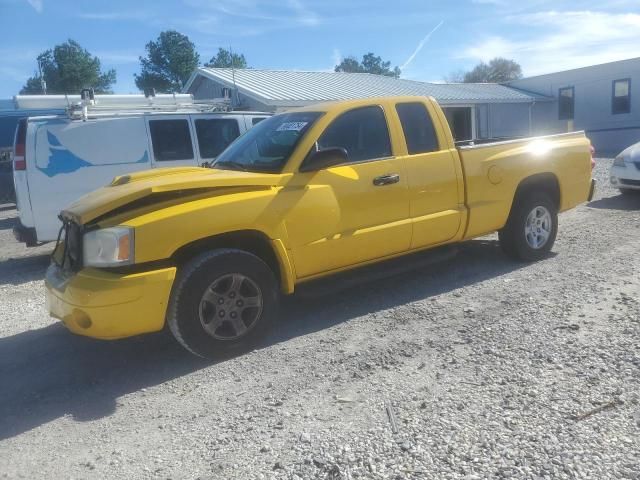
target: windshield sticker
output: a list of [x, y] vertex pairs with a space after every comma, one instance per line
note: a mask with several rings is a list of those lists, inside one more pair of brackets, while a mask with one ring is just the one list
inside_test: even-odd
[[284, 122], [284, 123], [280, 125], [277, 129], [277, 131], [300, 131], [309, 123], [307, 122]]

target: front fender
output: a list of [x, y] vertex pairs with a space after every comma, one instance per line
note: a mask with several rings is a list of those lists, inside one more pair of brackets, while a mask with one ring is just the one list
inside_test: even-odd
[[239, 231], [249, 230], [261, 232], [271, 240], [279, 239], [286, 248], [287, 242], [282, 213], [277, 211], [275, 199], [278, 187], [257, 190], [245, 191], [212, 197], [201, 198], [155, 210], [127, 220], [120, 223], [135, 228], [135, 263], [156, 261], [169, 258], [179, 249], [188, 244], [214, 236]]

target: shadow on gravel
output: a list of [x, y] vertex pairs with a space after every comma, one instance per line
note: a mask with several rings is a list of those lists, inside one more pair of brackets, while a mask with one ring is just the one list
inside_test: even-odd
[[4, 218], [0, 219], [0, 230], [8, 230], [13, 228], [18, 222], [16, 217], [7, 217], [9, 218]]
[[44, 280], [45, 272], [50, 262], [50, 253], [45, 254], [37, 255], [25, 257], [21, 257], [0, 261], [0, 285], [10, 284], [17, 285], [28, 282], [38, 280]]
[[14, 210], [16, 209], [16, 205], [14, 204], [0, 204], [0, 212], [5, 211]]
[[204, 367], [208, 363], [189, 354], [167, 335], [161, 333], [111, 342], [88, 339], [70, 334], [61, 324], [56, 323], [47, 327], [0, 339], [0, 440], [12, 437], [68, 414], [78, 421], [88, 421], [109, 416], [116, 410], [118, 398], [146, 387], [154, 386]]
[[[110, 342], [93, 340], [72, 335], [60, 323], [0, 339], [0, 440], [12, 437], [68, 414], [80, 422], [110, 416], [117, 409], [117, 399], [129, 393], [166, 382], [213, 364], [188, 354], [166, 334], [156, 334]], [[458, 255], [453, 259], [414, 271], [368, 283], [324, 297], [291, 297], [284, 302], [281, 321], [261, 347], [267, 347], [294, 337], [322, 330], [365, 314], [416, 301], [509, 273], [525, 266], [508, 259], [503, 255], [496, 241], [477, 240], [462, 244]]]
[[605, 209], [629, 211], [640, 210], [640, 191], [637, 195], [629, 194], [620, 194], [616, 196], [598, 199], [587, 204], [588, 207], [600, 209]]
[[506, 274], [526, 266], [526, 264], [516, 262], [506, 257], [495, 240], [473, 240], [460, 245], [458, 253], [453, 259], [383, 279], [365, 283], [327, 296], [308, 297], [294, 296], [285, 299], [282, 318], [274, 332], [267, 341], [269, 345], [330, 327], [354, 318], [393, 307], [421, 300]]

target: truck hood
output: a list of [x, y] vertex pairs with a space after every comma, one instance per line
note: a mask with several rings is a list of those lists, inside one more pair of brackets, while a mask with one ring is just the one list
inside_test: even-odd
[[148, 170], [123, 176], [115, 177], [110, 184], [80, 198], [61, 211], [61, 216], [78, 224], [83, 225], [116, 210], [145, 198], [156, 196], [164, 198], [172, 193], [176, 196], [187, 196], [204, 191], [235, 187], [244, 187], [248, 189], [261, 188], [269, 188], [281, 185], [283, 180], [290, 175], [260, 173], [193, 167], [177, 167]]

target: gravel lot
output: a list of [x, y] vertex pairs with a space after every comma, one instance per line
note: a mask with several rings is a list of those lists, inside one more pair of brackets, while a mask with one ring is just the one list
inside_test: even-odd
[[514, 263], [501, 254], [495, 236], [465, 243], [456, 259], [328, 296], [287, 299], [279, 327], [260, 350], [215, 364], [194, 358], [162, 334], [114, 342], [102, 342], [76, 337], [46, 316], [42, 280], [50, 246], [23, 249], [10, 237], [16, 211], [0, 210], [0, 442], [0, 478], [133, 478], [422, 479], [545, 478], [640, 479], [640, 196], [622, 197], [606, 183], [611, 160], [599, 159], [596, 171], [600, 186], [595, 200], [561, 216], [558, 239], [552, 257], [532, 265]]

